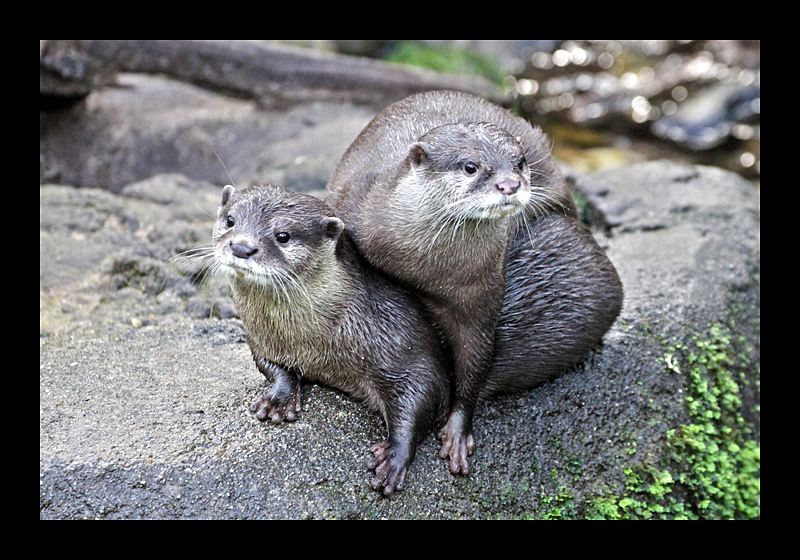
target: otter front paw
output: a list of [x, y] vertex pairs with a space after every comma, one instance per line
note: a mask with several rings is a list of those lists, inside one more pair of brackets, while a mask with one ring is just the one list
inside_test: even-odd
[[397, 446], [387, 441], [373, 446], [372, 451], [375, 456], [368, 464], [368, 468], [375, 471], [375, 475], [370, 482], [373, 489], [381, 491], [385, 495], [389, 495], [396, 491], [402, 490], [409, 462], [408, 452], [400, 451]]
[[474, 439], [473, 435], [453, 426], [454, 422], [450, 421], [438, 432], [438, 436], [442, 441], [442, 446], [439, 452], [439, 457], [445, 460], [449, 455], [450, 461], [449, 469], [454, 474], [466, 475], [468, 472], [468, 462], [467, 458], [474, 453], [475, 447]]
[[278, 424], [284, 421], [295, 421], [301, 409], [301, 400], [299, 386], [291, 388], [288, 391], [278, 386], [273, 386], [266, 395], [259, 398], [250, 406], [250, 411], [256, 413], [256, 417], [262, 421], [268, 419], [274, 424]]

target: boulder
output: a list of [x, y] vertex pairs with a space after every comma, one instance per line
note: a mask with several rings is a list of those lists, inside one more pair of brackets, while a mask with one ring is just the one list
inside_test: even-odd
[[[422, 442], [403, 491], [386, 499], [368, 487], [370, 446], [386, 435], [381, 418], [338, 391], [311, 385], [303, 387], [304, 410], [298, 421], [277, 426], [259, 422], [247, 408], [267, 387], [251, 359], [242, 327], [223, 285], [205, 281], [202, 263], [185, 252], [208, 246], [222, 184], [273, 181], [311, 192], [322, 187], [339, 156], [376, 110], [366, 105], [317, 100], [278, 110], [162, 76], [126, 73], [117, 76], [123, 87], [94, 89], [81, 103], [42, 118], [40, 156], [40, 519], [418, 518], [423, 519], [540, 518], [749, 518], [760, 517], [760, 198], [756, 189], [738, 176], [720, 169], [657, 161], [585, 175], [567, 172], [569, 180], [622, 279], [626, 297], [622, 314], [598, 348], [565, 375], [528, 392], [495, 398], [479, 405], [474, 428], [478, 447], [467, 477], [451, 476], [433, 435]], [[206, 143], [218, 153], [233, 177], [229, 178], [212, 152], [193, 153]], [[160, 149], [178, 154], [171, 165], [159, 165]]]
[[[469, 476], [456, 479], [436, 456], [437, 444], [433, 435], [422, 444], [402, 493], [385, 500], [369, 489], [366, 466], [370, 444], [383, 438], [382, 420], [339, 392], [316, 386], [304, 388], [305, 409], [300, 421], [275, 427], [258, 422], [246, 408], [267, 385], [252, 363], [240, 324], [220, 287], [197, 285], [164, 262], [170, 256], [208, 242], [219, 187], [168, 174], [127, 186], [120, 194], [48, 184], [40, 187], [40, 518], [444, 518], [634, 516], [703, 516], [702, 497], [713, 491], [685, 478], [694, 465], [679, 455], [690, 427], [701, 425], [690, 404], [713, 396], [740, 401], [734, 409], [702, 409], [736, 436], [730, 443], [751, 453], [759, 440], [760, 288], [759, 197], [749, 184], [729, 172], [662, 161], [572, 179], [609, 225], [608, 234], [598, 233], [625, 282], [626, 302], [621, 317], [587, 361], [560, 378], [529, 392], [496, 398], [479, 406], [476, 422], [477, 450]], [[658, 476], [670, 492], [658, 501], [650, 491]], [[743, 458], [729, 458], [736, 473], [746, 472]], [[718, 516], [747, 516], [730, 507]], [[711, 438], [699, 446], [722, 445]]]
[[482, 78], [445, 74], [372, 60], [277, 44], [248, 41], [48, 41], [40, 60], [40, 98], [46, 111], [40, 112], [40, 181], [101, 188], [115, 192], [131, 182], [145, 179], [157, 173], [183, 173], [189, 178], [219, 183], [272, 181], [300, 191], [323, 189], [341, 154], [379, 108], [412, 93], [433, 89], [459, 89], [500, 101], [499, 89]]

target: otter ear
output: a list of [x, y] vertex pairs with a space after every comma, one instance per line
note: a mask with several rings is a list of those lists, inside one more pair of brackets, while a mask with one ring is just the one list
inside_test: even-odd
[[416, 142], [410, 147], [409, 152], [409, 156], [411, 163], [415, 168], [427, 161], [428, 157], [428, 153], [424, 144], [420, 142]]
[[324, 234], [334, 242], [338, 240], [344, 229], [344, 224], [338, 217], [327, 217], [322, 219], [322, 223]]
[[226, 185], [223, 189], [222, 194], [222, 206], [225, 206], [230, 199], [236, 192], [234, 187], [230, 185]]

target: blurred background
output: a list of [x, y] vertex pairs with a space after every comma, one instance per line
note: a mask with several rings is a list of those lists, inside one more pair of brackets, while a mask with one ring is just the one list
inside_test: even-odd
[[315, 43], [315, 47], [432, 68], [444, 72], [479, 74], [502, 86], [505, 93], [514, 97], [513, 110], [544, 127], [555, 141], [555, 155], [580, 171], [592, 171], [639, 161], [663, 158], [722, 167], [737, 172], [760, 187], [760, 41], [725, 40], [581, 41], [483, 41], [338, 41]]
[[[211, 146], [235, 168], [240, 160], [257, 161], [252, 147], [273, 141], [264, 131], [281, 129], [280, 116], [305, 103], [306, 122], [330, 121], [348, 110], [345, 104], [372, 108], [373, 113], [392, 101], [418, 91], [441, 88], [463, 89], [499, 102], [544, 128], [554, 142], [554, 155], [581, 173], [662, 158], [685, 163], [713, 165], [739, 173], [760, 189], [760, 41], [708, 40], [679, 41], [485, 40], [437, 41], [330, 40], [310, 41], [110, 41], [40, 41], [40, 174], [42, 181], [116, 187], [148, 173], [124, 176], [133, 165], [113, 167], [102, 180], [85, 176], [93, 161], [75, 161], [76, 153], [65, 154], [64, 143], [91, 129], [72, 151], [131, 153], [144, 150], [140, 145], [116, 145], [121, 137], [160, 138], [163, 143], [138, 166], [173, 171], [193, 170], [197, 178], [213, 178], [210, 168], [220, 168], [217, 160], [164, 162], [166, 151], [201, 152]], [[201, 91], [163, 87], [168, 84], [125, 75], [165, 76], [234, 98], [255, 100], [259, 111], [276, 112], [258, 128], [245, 119], [233, 125], [221, 122], [242, 108], [223, 108], [221, 102], [204, 100]], [[142, 130], [148, 120], [170, 122], [172, 107], [184, 107], [175, 130]], [[188, 123], [185, 116], [193, 109], [204, 109], [215, 105], [217, 122]], [[343, 106], [332, 115], [314, 117], [314, 101], [332, 101]], [[204, 139], [192, 145], [177, 129], [203, 130]], [[129, 131], [110, 130], [108, 122], [126, 118]], [[124, 90], [140, 92], [138, 98], [122, 96]], [[343, 150], [336, 138], [326, 143]], [[295, 131], [284, 135], [283, 141], [297, 135]], [[267, 156], [270, 166], [282, 164]], [[318, 142], [309, 155], [321, 150]]]

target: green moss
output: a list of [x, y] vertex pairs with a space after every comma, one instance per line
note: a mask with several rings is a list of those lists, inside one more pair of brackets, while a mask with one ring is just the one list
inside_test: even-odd
[[695, 341], [696, 348], [688, 354], [689, 395], [686, 400], [692, 422], [668, 433], [670, 455], [673, 463], [686, 466], [678, 481], [689, 490], [694, 499], [698, 517], [721, 519], [760, 517], [760, 443], [753, 439], [750, 428], [743, 418], [740, 382], [742, 378], [731, 371], [743, 354], [735, 355], [729, 331], [718, 325], [714, 325], [708, 339]]
[[581, 190], [575, 190], [571, 193], [577, 209], [579, 218], [584, 224], [591, 225], [592, 223], [592, 209], [589, 204], [586, 196]]
[[544, 512], [541, 517], [548, 520], [571, 519], [576, 519], [576, 510], [574, 497], [570, 491], [562, 486], [558, 486], [558, 493], [554, 496], [543, 496], [541, 502], [542, 508]]
[[502, 84], [505, 74], [496, 63], [477, 52], [467, 49], [451, 46], [435, 47], [417, 42], [409, 41], [399, 43], [394, 51], [386, 59], [387, 61], [418, 66], [446, 73], [467, 74], [480, 75], [497, 84]]
[[644, 461], [625, 470], [626, 488], [620, 497], [612, 492], [586, 501], [585, 517], [596, 519], [662, 518], [677, 519], [760, 519], [760, 447], [743, 415], [741, 392], [746, 383], [742, 368], [752, 367], [744, 352], [737, 352], [729, 330], [721, 325], [713, 325], [705, 336], [694, 338], [691, 348], [678, 346], [665, 353], [663, 360], [668, 374], [680, 374], [685, 371], [687, 386], [686, 404], [689, 422], [667, 433], [664, 445], [664, 456], [658, 465]]

